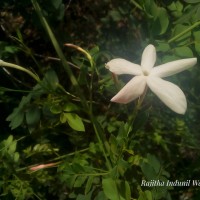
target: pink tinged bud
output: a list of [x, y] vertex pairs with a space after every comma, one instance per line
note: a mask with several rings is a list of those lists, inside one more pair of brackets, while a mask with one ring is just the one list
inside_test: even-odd
[[48, 164], [43, 164], [39, 165], [29, 168], [29, 170], [34, 171], [41, 169], [42, 169], [54, 166], [58, 164], [59, 163], [50, 163]]

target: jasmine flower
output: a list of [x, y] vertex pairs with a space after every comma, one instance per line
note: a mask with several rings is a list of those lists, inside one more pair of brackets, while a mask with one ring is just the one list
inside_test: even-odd
[[141, 61], [141, 65], [135, 64], [128, 61], [124, 59], [118, 58], [114, 59], [110, 61], [106, 64], [106, 68], [110, 70], [113, 73], [118, 75], [125, 74], [135, 75], [111, 100], [112, 102], [121, 103], [125, 104], [130, 102], [142, 95], [145, 90], [145, 87], [149, 87], [152, 92], [157, 95], [158, 98], [167, 106], [176, 113], [183, 114], [186, 112], [187, 107], [187, 103], [186, 98], [184, 94], [180, 88], [176, 85], [168, 81], [162, 79], [162, 78], [170, 76], [185, 70], [193, 66], [197, 63], [197, 58], [182, 59], [170, 62], [154, 67], [156, 60], [156, 51], [154, 46], [150, 44], [145, 48], [143, 52]]

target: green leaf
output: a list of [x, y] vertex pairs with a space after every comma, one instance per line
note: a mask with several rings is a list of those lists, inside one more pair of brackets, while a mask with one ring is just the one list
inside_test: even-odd
[[[72, 176], [67, 176], [67, 178], [63, 176], [61, 177], [64, 178], [63, 181], [64, 181], [65, 178], [65, 181], [67, 180], [67, 186], [71, 189], [72, 189], [76, 180], [77, 176], [78, 175], [72, 175], [74, 176], [70, 175]], [[65, 175], [65, 174], [64, 173], [64, 175]], [[61, 180], [62, 180], [62, 179], [61, 178]]]
[[179, 1], [175, 1], [177, 2], [172, 2], [167, 8], [171, 11], [173, 16], [175, 16], [175, 18], [178, 18], [182, 16], [182, 12], [184, 7], [183, 8], [183, 4]]
[[103, 191], [100, 191], [97, 195], [94, 200], [107, 200], [107, 199]]
[[40, 120], [40, 113], [41, 115], [40, 109], [36, 107], [31, 107], [33, 108], [28, 109], [25, 116], [26, 116], [26, 120], [28, 127], [28, 128], [31, 134], [33, 131], [34, 131]]
[[128, 162], [122, 159], [119, 159], [118, 162], [117, 166], [118, 172], [119, 172], [122, 177], [126, 171], [130, 166], [129, 166]]
[[75, 130], [78, 131], [85, 131], [85, 128], [82, 120], [77, 114], [71, 113], [65, 113], [65, 117], [67, 118], [67, 121], [70, 127]]
[[36, 107], [31, 107], [33, 108], [28, 109], [26, 113], [26, 121], [28, 125], [37, 125], [39, 123], [40, 119], [40, 113], [41, 115], [40, 109]]
[[8, 149], [8, 153], [12, 155], [13, 155], [16, 150], [17, 142], [15, 141], [17, 140], [13, 141], [10, 145]]
[[93, 48], [89, 50], [90, 55], [93, 56], [99, 52], [99, 48], [100, 47], [97, 46], [93, 47]]
[[154, 155], [148, 154], [147, 156], [148, 162], [153, 168], [158, 175], [159, 172], [161, 167], [160, 163], [156, 157]]
[[151, 191], [147, 190], [145, 191], [144, 192], [142, 191], [141, 190], [138, 200], [153, 200], [152, 194]]
[[29, 96], [23, 96], [20, 103], [18, 107], [14, 109], [12, 113], [6, 118], [6, 121], [11, 121], [9, 125], [12, 128], [10, 129], [14, 129], [21, 125], [24, 119], [24, 111], [27, 106], [30, 102], [31, 98], [31, 95], [27, 95]]
[[157, 9], [157, 13], [158, 15], [154, 21], [154, 23], [152, 27], [152, 30], [154, 34], [156, 34], [161, 35], [165, 33], [168, 27], [169, 23], [169, 21], [166, 9], [160, 7]]
[[78, 110], [77, 106], [75, 104], [71, 103], [68, 103], [63, 106], [63, 111], [68, 112], [73, 112]]
[[85, 194], [87, 194], [91, 189], [93, 183], [94, 177], [95, 176], [90, 176], [87, 181], [85, 188]]
[[152, 166], [145, 162], [144, 161], [141, 165], [141, 168], [143, 173], [147, 179], [148, 180], [153, 180], [157, 179], [157, 175], [155, 171]]
[[93, 191], [91, 191], [86, 195], [79, 194], [76, 199], [77, 200], [92, 200], [93, 198], [92, 197]]
[[82, 187], [82, 186], [86, 180], [87, 178], [87, 176], [78, 176], [74, 184], [75, 189], [76, 187], [79, 188], [77, 187]]
[[8, 140], [4, 140], [5, 147], [6, 146], [10, 146], [13, 141], [13, 136], [11, 135], [6, 139]]
[[200, 54], [200, 31], [194, 31], [193, 34], [195, 42], [195, 50], [198, 51], [196, 52]]
[[195, 16], [195, 18], [198, 22], [200, 18], [200, 4], [198, 4], [198, 5], [194, 18]]
[[143, 1], [143, 5], [145, 12], [145, 13], [149, 19], [153, 19], [154, 17], [154, 15], [158, 14], [156, 13], [157, 5], [153, 2], [152, 2], [149, 0], [145, 0]]
[[105, 178], [102, 180], [102, 184], [103, 190], [106, 196], [107, 197], [111, 200], [118, 200], [120, 199], [117, 187], [116, 181], [115, 181], [111, 178]]
[[156, 41], [157, 43], [156, 50], [158, 51], [165, 52], [170, 50], [170, 45], [168, 43], [161, 41]]
[[130, 187], [127, 181], [114, 180], [111, 178], [106, 178], [102, 180], [102, 182], [103, 190], [106, 196], [111, 200], [130, 200], [131, 198], [131, 192]]
[[51, 0], [51, 2], [55, 9], [58, 9], [60, 6], [62, 2], [62, 0]]
[[54, 114], [58, 114], [62, 112], [62, 108], [60, 104], [54, 104], [50, 107], [50, 111]]
[[182, 46], [184, 47], [178, 47], [174, 49], [175, 54], [179, 56], [184, 58], [187, 57], [193, 57], [193, 53], [191, 49], [188, 47]]
[[27, 95], [29, 96], [23, 96], [21, 101], [19, 105], [19, 108], [22, 109], [27, 106], [30, 102], [31, 98], [31, 95]]
[[151, 28], [151, 32], [155, 35], [161, 35], [165, 33], [167, 29], [169, 24], [169, 20], [167, 12], [165, 8], [157, 6], [157, 4], [153, 1], [145, 0], [143, 5], [150, 23]]
[[[157, 187], [156, 190], [152, 190], [152, 195], [154, 198], [155, 199], [166, 199], [164, 198], [168, 196], [167, 195], [169, 187]], [[172, 187], [171, 189], [173, 189]]]
[[146, 189], [145, 193], [147, 200], [153, 200], [151, 191], [147, 190]]
[[43, 86], [50, 90], [54, 90], [53, 91], [57, 88], [59, 81], [56, 73], [54, 72], [56, 71], [50, 70], [45, 74], [43, 81], [42, 82]]
[[81, 165], [77, 163], [73, 163], [73, 166], [72, 164], [71, 168], [75, 174], [76, 173], [79, 174], [84, 172], [84, 167]]
[[67, 118], [66, 113], [62, 112], [60, 115], [60, 122], [62, 123], [66, 123], [67, 122]]
[[125, 200], [130, 200], [131, 198], [131, 192], [129, 184], [127, 181], [120, 181], [118, 186], [120, 194]]
[[[196, 6], [192, 7], [191, 8], [188, 12], [181, 15], [174, 23], [177, 24], [189, 24], [192, 22], [190, 21], [193, 16], [195, 18], [196, 16], [200, 5], [198, 3]], [[196, 19], [197, 22], [199, 19]]]
[[18, 50], [20, 49], [15, 46], [6, 46], [5, 48], [5, 52], [11, 53], [12, 54], [18, 52], [16, 51], [20, 51]]
[[20, 153], [16, 152], [14, 154], [14, 162], [18, 162], [19, 160], [19, 154]]
[[[12, 120], [9, 125], [10, 126], [12, 130], [16, 128], [21, 125], [24, 119], [24, 112], [20, 111], [16, 114], [15, 115], [12, 119]], [[10, 116], [6, 119], [8, 120]]]

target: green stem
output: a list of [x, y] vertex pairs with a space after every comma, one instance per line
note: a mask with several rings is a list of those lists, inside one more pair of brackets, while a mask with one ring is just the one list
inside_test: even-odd
[[30, 93], [30, 90], [17, 90], [3, 87], [0, 87], [0, 91], [7, 92], [15, 92], [26, 93]]
[[132, 129], [133, 124], [141, 107], [142, 104], [147, 91], [147, 86], [146, 86], [144, 91], [142, 95], [138, 101], [137, 104], [134, 109], [132, 116], [131, 116], [128, 124], [127, 137], [128, 137]]
[[94, 119], [92, 115], [91, 117], [91, 121], [92, 121], [95, 132], [98, 142], [100, 146], [100, 148], [104, 156], [106, 161], [106, 165], [109, 170], [113, 169], [112, 168], [111, 163], [106, 154], [106, 147], [105, 143], [101, 142], [104, 141], [105, 141], [105, 135], [104, 137], [103, 132], [101, 128], [98, 124], [98, 123], [95, 118]]
[[60, 160], [67, 157], [73, 156], [78, 153], [82, 153], [88, 151], [89, 149], [90, 148], [87, 148], [77, 151], [64, 155], [57, 157], [53, 159], [49, 160], [49, 162], [51, 162], [55, 161]]
[[29, 70], [25, 68], [18, 65], [6, 62], [5, 62], [2, 60], [0, 60], [0, 66], [11, 68], [13, 68], [24, 72], [28, 74], [34, 79], [38, 82], [40, 82], [40, 78], [35, 74]]
[[143, 10], [143, 9], [135, 0], [131, 0], [131, 4], [132, 2], [138, 9]]
[[199, 21], [195, 23], [191, 26], [185, 30], [175, 36], [169, 40], [168, 39], [168, 43], [171, 43], [176, 40], [182, 36], [196, 27], [200, 25], [200, 21]]

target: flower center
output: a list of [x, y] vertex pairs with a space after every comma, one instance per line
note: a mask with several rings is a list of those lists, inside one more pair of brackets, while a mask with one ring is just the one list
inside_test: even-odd
[[145, 70], [143, 72], [144, 76], [148, 76], [149, 74], [149, 72]]

